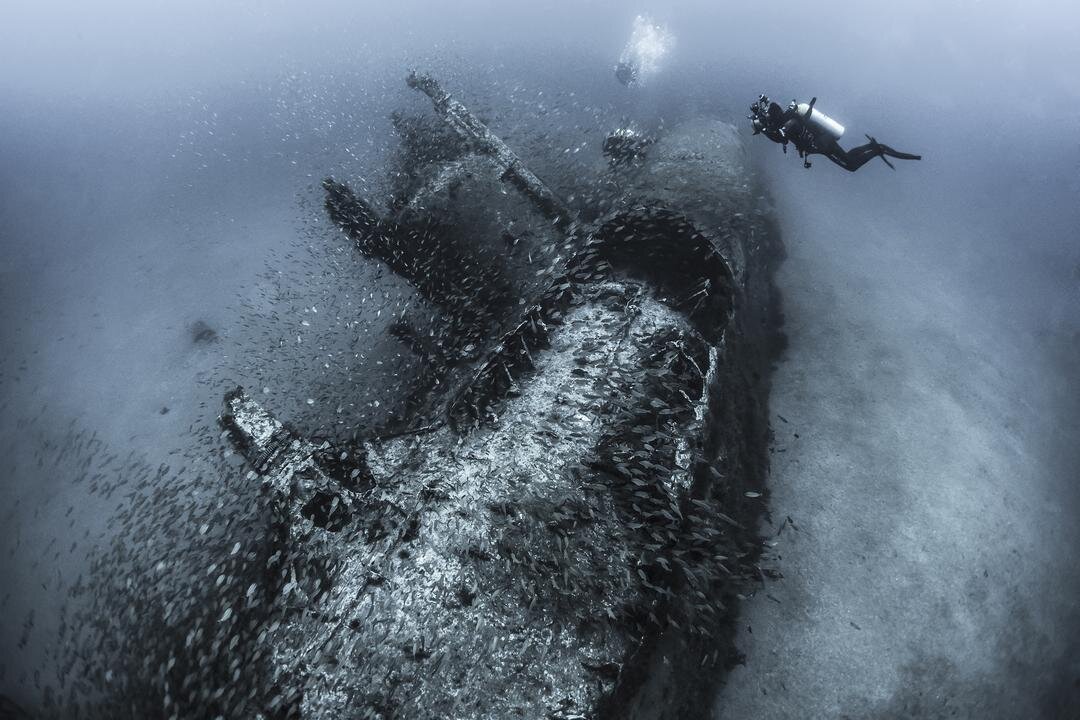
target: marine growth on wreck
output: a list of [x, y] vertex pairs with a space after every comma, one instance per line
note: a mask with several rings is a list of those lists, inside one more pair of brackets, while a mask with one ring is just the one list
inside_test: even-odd
[[731, 662], [724, 632], [739, 584], [753, 562], [752, 504], [763, 468], [759, 389], [750, 378], [761, 353], [742, 318], [762, 315], [742, 305], [767, 302], [767, 288], [750, 288], [748, 267], [763, 263], [765, 228], [754, 221], [740, 143], [733, 128], [718, 121], [675, 129], [651, 144], [637, 143], [631, 157], [612, 157], [606, 206], [590, 222], [575, 216], [509, 148], [431, 77], [412, 74], [408, 84], [425, 92], [461, 142], [455, 155], [417, 170], [421, 180], [384, 215], [342, 183], [326, 180], [326, 211], [360, 253], [406, 279], [431, 310], [430, 319], [398, 326], [424, 365], [410, 399], [411, 415], [398, 426], [345, 448], [309, 439], [284, 425], [240, 387], [226, 397], [222, 421], [273, 504], [277, 545], [265, 574], [274, 606], [258, 639], [268, 672], [261, 702], [269, 715], [306, 718], [687, 717], [702, 689], [691, 671]]

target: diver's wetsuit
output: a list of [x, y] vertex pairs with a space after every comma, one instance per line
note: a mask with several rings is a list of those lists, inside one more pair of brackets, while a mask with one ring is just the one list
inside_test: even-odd
[[921, 160], [921, 156], [897, 151], [889, 146], [878, 143], [872, 136], [866, 136], [870, 142], [845, 151], [833, 137], [816, 133], [808, 127], [795, 107], [784, 110], [777, 103], [769, 101], [767, 97], [762, 96], [751, 107], [755, 134], [761, 133], [770, 139], [786, 147], [789, 142], [795, 146], [806, 167], [811, 167], [806, 157], [812, 154], [821, 154], [848, 171], [854, 172], [875, 157], [880, 157], [892, 168], [887, 158]]
[[826, 152], [822, 153], [836, 164], [849, 171], [854, 172], [867, 162], [876, 157], [881, 157], [889, 166], [893, 167], [885, 157], [910, 160], [921, 160], [921, 156], [897, 151], [886, 145], [878, 143], [874, 138], [867, 136], [870, 142], [866, 144], [858, 146], [846, 151], [834, 141], [832, 149]]

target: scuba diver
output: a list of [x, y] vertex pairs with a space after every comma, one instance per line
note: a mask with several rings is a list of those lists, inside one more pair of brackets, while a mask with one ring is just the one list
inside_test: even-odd
[[621, 61], [616, 65], [615, 74], [618, 81], [625, 86], [629, 87], [637, 83], [638, 73], [636, 67], [630, 63], [625, 61]]
[[785, 111], [762, 93], [756, 102], [751, 105], [751, 120], [755, 135], [763, 134], [772, 141], [782, 144], [785, 154], [789, 142], [794, 145], [806, 168], [812, 167], [807, 156], [814, 154], [821, 154], [848, 171], [854, 172], [875, 157], [879, 157], [891, 168], [896, 170], [888, 158], [911, 160], [921, 160], [921, 156], [897, 151], [867, 135], [869, 143], [845, 151], [838, 142], [845, 130], [843, 126], [814, 107], [818, 98], [814, 98], [808, 103], [798, 103], [794, 99]]

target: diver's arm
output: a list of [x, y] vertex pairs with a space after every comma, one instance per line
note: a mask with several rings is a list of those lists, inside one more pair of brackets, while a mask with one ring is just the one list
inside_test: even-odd
[[779, 132], [782, 137], [793, 141], [801, 135], [802, 129], [802, 124], [798, 116], [788, 118], [780, 127]]
[[785, 136], [781, 128], [772, 129], [766, 128], [761, 131], [767, 138], [774, 142], [782, 145], [786, 154], [786, 147], [789, 141]]

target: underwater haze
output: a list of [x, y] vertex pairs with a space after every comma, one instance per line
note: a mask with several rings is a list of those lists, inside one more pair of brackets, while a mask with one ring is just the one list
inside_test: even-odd
[[[109, 690], [68, 675], [79, 626], [105, 610], [83, 590], [108, 574], [117, 585], [164, 541], [190, 549], [193, 566], [218, 552], [202, 520], [223, 507], [252, 534], [259, 526], [241, 492], [216, 480], [239, 475], [217, 422], [223, 393], [240, 383], [309, 436], [348, 438], [391, 423], [404, 412], [405, 349], [386, 331], [411, 303], [406, 284], [359, 258], [324, 214], [322, 180], [329, 175], [380, 201], [392, 192], [383, 170], [399, 143], [391, 113], [425, 111], [430, 105], [403, 82], [410, 68], [429, 72], [472, 109], [560, 194], [570, 194], [612, 129], [631, 124], [653, 134], [702, 116], [737, 125], [787, 251], [777, 275], [787, 341], [772, 378], [769, 493], [762, 524], [764, 576], [741, 603], [735, 641], [745, 661], [729, 673], [704, 718], [1080, 718], [1080, 117], [1080, 9], [1064, 0], [769, 3], [416, 1], [42, 2], [7, 0], [0, 28], [0, 693], [33, 715], [52, 716], [71, 691], [88, 702]], [[816, 155], [811, 167], [751, 130], [746, 114], [758, 94], [809, 101], [846, 125], [846, 148], [868, 134], [923, 160], [870, 163], [852, 174]], [[139, 501], [171, 486], [191, 500], [156, 512]], [[648, 70], [629, 87], [615, 79], [615, 65], [629, 57]], [[344, 386], [358, 391], [344, 401], [332, 392]]]

